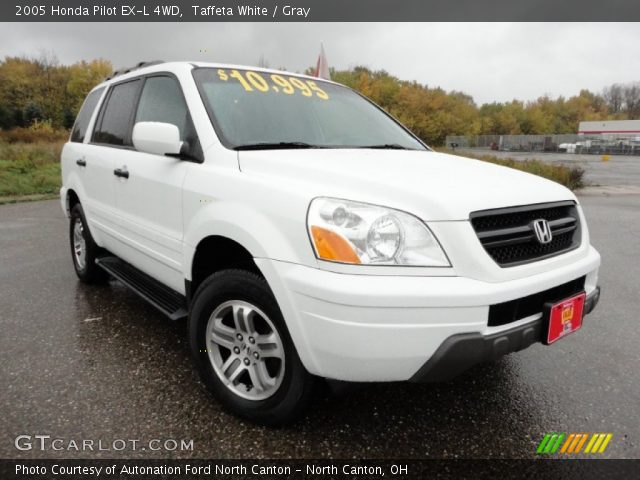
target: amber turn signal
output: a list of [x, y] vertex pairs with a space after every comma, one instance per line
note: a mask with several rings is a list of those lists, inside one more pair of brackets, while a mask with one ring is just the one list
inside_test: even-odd
[[319, 257], [324, 260], [346, 263], [357, 264], [361, 263], [357, 254], [349, 242], [345, 238], [338, 234], [322, 227], [315, 226], [311, 226], [311, 231], [316, 251]]

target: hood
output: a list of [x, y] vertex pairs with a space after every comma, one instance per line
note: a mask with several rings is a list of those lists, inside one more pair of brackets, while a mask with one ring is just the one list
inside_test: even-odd
[[575, 196], [562, 185], [537, 176], [486, 162], [437, 152], [363, 149], [298, 149], [286, 150], [238, 151], [240, 167], [243, 173], [272, 176], [274, 184], [288, 180], [308, 193], [309, 197], [328, 196], [370, 203], [403, 210], [415, 214], [428, 221], [466, 220], [472, 211], [565, 200], [575, 200]]

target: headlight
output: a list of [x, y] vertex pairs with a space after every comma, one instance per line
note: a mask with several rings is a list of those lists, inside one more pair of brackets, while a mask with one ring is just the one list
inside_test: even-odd
[[308, 214], [307, 223], [311, 240], [317, 257], [323, 260], [343, 263], [379, 265], [397, 265], [449, 267], [450, 263], [434, 235], [425, 224], [412, 215], [396, 210], [373, 205], [331, 198], [316, 198], [311, 203]]

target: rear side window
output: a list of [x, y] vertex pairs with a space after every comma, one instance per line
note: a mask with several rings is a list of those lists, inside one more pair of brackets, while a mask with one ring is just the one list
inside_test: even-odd
[[131, 146], [130, 129], [132, 117], [140, 84], [140, 80], [135, 80], [114, 86], [111, 91], [106, 104], [102, 110], [103, 112], [98, 127], [95, 129], [92, 141], [96, 143], [108, 144], [122, 146]]
[[71, 138], [71, 142], [83, 143], [88, 127], [89, 122], [101, 96], [104, 90], [104, 86], [91, 92], [85, 100], [79, 112], [72, 130]]

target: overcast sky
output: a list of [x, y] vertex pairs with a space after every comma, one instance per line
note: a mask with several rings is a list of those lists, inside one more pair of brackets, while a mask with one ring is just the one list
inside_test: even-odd
[[201, 60], [256, 65], [262, 55], [271, 67], [299, 71], [315, 64], [322, 40], [331, 67], [342, 69], [359, 65], [386, 70], [400, 78], [471, 94], [478, 103], [517, 99], [530, 100], [545, 94], [552, 96], [577, 94], [582, 87], [598, 92], [611, 83], [640, 80], [640, 26], [635, 23], [536, 23], [174, 23], [0, 23], [0, 55], [36, 55], [43, 50], [53, 51], [64, 64], [84, 59], [103, 58], [111, 60], [116, 67], [129, 66], [143, 60]]

